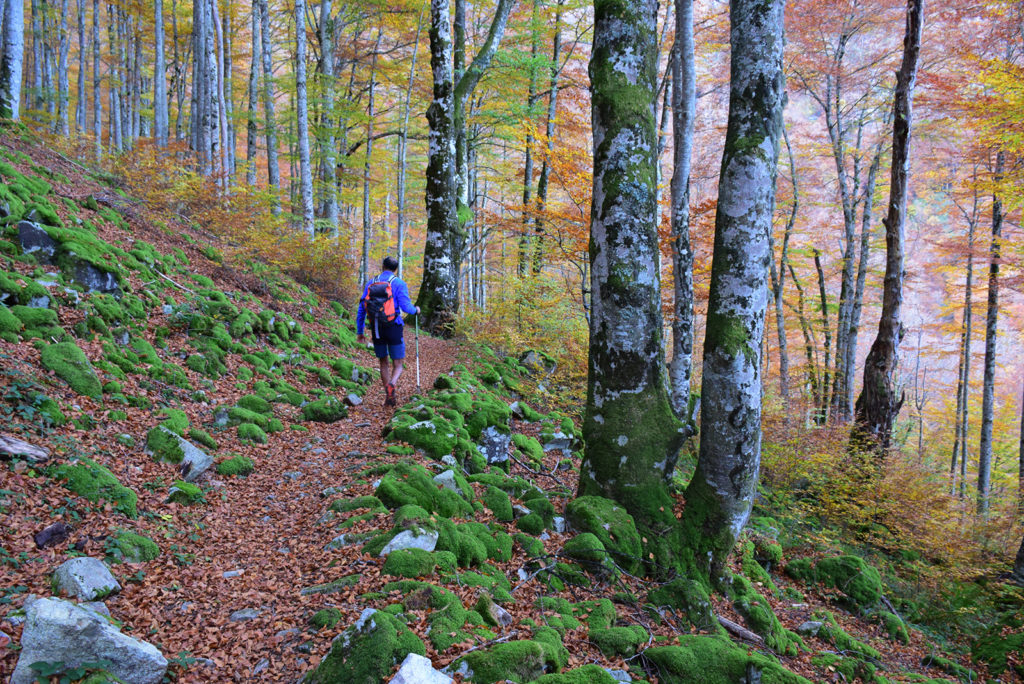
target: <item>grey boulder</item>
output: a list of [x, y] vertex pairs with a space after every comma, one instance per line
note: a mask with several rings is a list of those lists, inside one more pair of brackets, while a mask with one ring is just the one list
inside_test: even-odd
[[505, 433], [500, 431], [494, 426], [490, 426], [482, 431], [477, 447], [478, 451], [484, 456], [489, 465], [503, 464], [509, 460], [508, 448], [511, 443], [511, 435]]
[[17, 224], [19, 242], [24, 254], [35, 254], [38, 262], [46, 264], [51, 264], [57, 250], [57, 244], [44, 228], [34, 222], [22, 220]]
[[390, 684], [451, 684], [454, 680], [441, 672], [434, 669], [430, 659], [410, 652], [401, 664], [400, 669], [392, 679]]
[[104, 660], [109, 662], [108, 671], [128, 684], [159, 684], [166, 673], [168, 662], [154, 646], [123, 634], [104, 617], [63, 600], [43, 598], [26, 604], [26, 620], [22, 635], [20, 655], [10, 684], [33, 684], [37, 678], [30, 665], [37, 662], [63, 662], [68, 668]]
[[68, 560], [57, 568], [54, 575], [54, 580], [56, 589], [84, 601], [91, 601], [104, 598], [109, 595], [120, 591], [121, 587], [104, 563], [99, 559], [88, 557], [79, 557]]
[[397, 550], [416, 548], [431, 552], [435, 549], [439, 536], [436, 531], [425, 530], [418, 528], [403, 531], [398, 534], [388, 542], [379, 555], [384, 557]]

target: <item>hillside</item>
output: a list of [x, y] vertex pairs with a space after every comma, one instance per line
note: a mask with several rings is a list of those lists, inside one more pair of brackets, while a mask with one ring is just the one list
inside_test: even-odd
[[[475, 345], [420, 337], [421, 391], [410, 363], [395, 410], [385, 409], [372, 355], [357, 345], [349, 302], [330, 301], [260, 263], [232, 261], [229, 246], [178, 216], [151, 223], [130, 198], [16, 130], [0, 133], [0, 367], [3, 389], [0, 430], [10, 453], [0, 454], [0, 510], [4, 517], [0, 573], [0, 674], [11, 675], [26, 652], [47, 654], [37, 671], [98, 683], [136, 657], [126, 681], [265, 681], [386, 682], [411, 652], [469, 682], [617, 682], [976, 681], [986, 666], [942, 651], [936, 640], [905, 621], [885, 598], [879, 573], [857, 556], [815, 553], [766, 510], [758, 510], [736, 556], [728, 599], [678, 577], [662, 583], [640, 579], [639, 537], [628, 514], [596, 496], [573, 500], [581, 445], [571, 416], [553, 410], [539, 387], [551, 369], [541, 353], [506, 356]], [[86, 588], [58, 566], [89, 557], [116, 578]], [[131, 636], [88, 660], [75, 660], [82, 630]], [[43, 607], [75, 617], [63, 632], [41, 632]], [[45, 597], [102, 601], [85, 611]], [[1020, 670], [1020, 643], [1010, 638], [1010, 665]], [[33, 681], [23, 661], [13, 681]], [[992, 678], [1012, 682], [1013, 673], [993, 669]], [[446, 681], [421, 675], [403, 682]]]

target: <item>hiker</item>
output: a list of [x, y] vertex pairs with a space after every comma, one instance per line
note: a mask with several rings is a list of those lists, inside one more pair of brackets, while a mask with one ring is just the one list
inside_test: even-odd
[[[419, 314], [420, 308], [412, 305], [406, 283], [395, 274], [399, 265], [396, 258], [388, 256], [383, 259], [383, 272], [366, 286], [359, 303], [356, 323], [358, 344], [365, 345], [364, 324], [369, 320], [374, 351], [380, 362], [381, 379], [386, 395], [384, 406], [396, 406], [395, 387], [403, 371], [403, 362], [405, 355], [402, 312], [411, 315]], [[389, 355], [391, 359], [390, 367], [388, 361]]]

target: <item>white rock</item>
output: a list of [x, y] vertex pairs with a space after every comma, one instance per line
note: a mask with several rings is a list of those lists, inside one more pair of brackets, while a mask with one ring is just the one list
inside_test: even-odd
[[552, 521], [552, 527], [553, 531], [560, 534], [565, 533], [566, 529], [566, 522], [563, 516], [555, 516]]
[[379, 555], [383, 558], [395, 550], [416, 548], [431, 552], [435, 549], [439, 536], [437, 532], [416, 528], [404, 531], [395, 536], [384, 548]]
[[445, 470], [445, 471], [433, 477], [434, 483], [447, 489], [457, 493], [462, 493], [456, 479], [454, 471], [450, 470]]
[[79, 557], [68, 560], [57, 568], [55, 572], [56, 588], [69, 596], [78, 598], [84, 601], [92, 601], [120, 591], [121, 587], [104, 563], [99, 559], [88, 557]]
[[391, 684], [451, 684], [454, 680], [446, 675], [434, 669], [430, 659], [410, 652], [403, 661], [398, 672], [391, 680]]
[[168, 662], [154, 646], [123, 634], [104, 617], [60, 599], [39, 599], [26, 604], [26, 620], [21, 642], [22, 649], [10, 684], [31, 684], [37, 680], [30, 667], [34, 662], [62, 662], [71, 667], [103, 660], [110, 661], [109, 672], [130, 684], [157, 684], [162, 681]]

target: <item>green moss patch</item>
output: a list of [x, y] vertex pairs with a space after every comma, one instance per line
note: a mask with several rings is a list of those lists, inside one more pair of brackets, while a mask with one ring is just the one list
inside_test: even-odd
[[147, 537], [124, 530], [119, 530], [113, 537], [109, 538], [107, 546], [107, 556], [114, 562], [138, 563], [153, 560], [160, 555], [160, 550], [156, 543]]
[[218, 474], [225, 476], [246, 476], [250, 474], [254, 471], [254, 464], [251, 458], [237, 454], [236, 456], [223, 460], [217, 464], [216, 469]]
[[193, 484], [178, 480], [173, 483], [169, 491], [168, 498], [169, 502], [179, 503], [187, 505], [205, 502], [205, 497], [201, 488]]
[[302, 416], [304, 420], [325, 423], [332, 423], [347, 417], [348, 413], [347, 406], [337, 399], [333, 397], [328, 397], [311, 402], [302, 408]]
[[695, 635], [684, 635], [679, 638], [679, 645], [649, 648], [644, 653], [645, 657], [657, 670], [661, 684], [706, 684], [710, 682], [733, 682], [750, 681], [751, 673], [758, 673], [758, 679], [766, 684], [810, 684], [809, 680], [784, 669], [781, 665], [765, 656], [736, 645], [727, 638]]
[[41, 362], [44, 367], [52, 371], [63, 380], [77, 393], [83, 395], [98, 399], [102, 396], [102, 386], [91, 365], [81, 349], [71, 342], [63, 342], [44, 346], [41, 352]]
[[65, 486], [71, 491], [94, 503], [104, 500], [110, 501], [121, 512], [130, 518], [137, 518], [137, 496], [135, 492], [121, 484], [107, 468], [89, 458], [79, 457], [76, 462], [55, 467], [53, 471], [54, 478], [66, 480]]
[[364, 614], [357, 623], [345, 630], [342, 636], [333, 643], [330, 651], [317, 668], [306, 677], [307, 684], [335, 684], [339, 682], [365, 683], [385, 681], [395, 665], [400, 662], [410, 653], [424, 655], [426, 651], [423, 642], [405, 625], [395, 617], [383, 611], [376, 611], [371, 614]]
[[880, 575], [877, 569], [871, 566], [858, 556], [844, 555], [835, 557], [824, 558], [813, 564], [808, 559], [798, 559], [786, 565], [786, 573], [796, 579], [807, 581], [816, 581], [826, 586], [838, 589], [843, 595], [848, 605], [859, 610], [870, 609], [878, 603], [882, 594], [882, 587]]
[[640, 536], [636, 528], [634, 520], [626, 510], [611, 500], [595, 496], [583, 496], [569, 502], [566, 507], [566, 518], [573, 528], [585, 532], [590, 532], [597, 537], [619, 566], [629, 573], [635, 573], [639, 567], [642, 553]]

